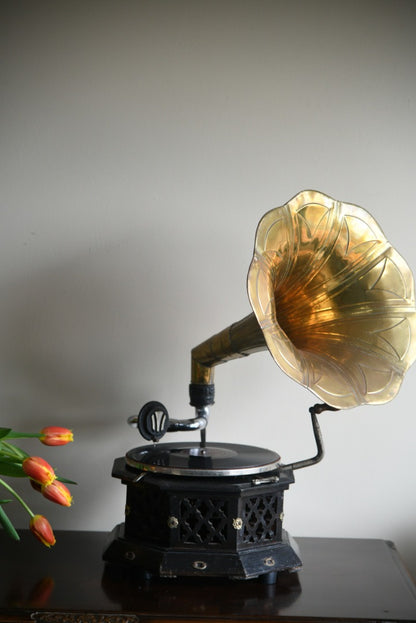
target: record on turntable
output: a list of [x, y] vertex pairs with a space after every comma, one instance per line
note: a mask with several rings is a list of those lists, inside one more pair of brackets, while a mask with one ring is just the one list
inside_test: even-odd
[[190, 443], [173, 443], [141, 447], [133, 449], [127, 452], [125, 459], [127, 465], [141, 471], [177, 476], [200, 477], [232, 477], [252, 475], [258, 475], [277, 470], [280, 458], [275, 452], [265, 449], [249, 446], [223, 443], [207, 444], [203, 447]]

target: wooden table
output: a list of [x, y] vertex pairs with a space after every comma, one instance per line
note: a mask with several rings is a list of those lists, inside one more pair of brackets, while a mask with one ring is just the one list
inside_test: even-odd
[[173, 579], [143, 581], [132, 571], [107, 566], [101, 558], [107, 535], [100, 532], [56, 531], [57, 542], [54, 548], [48, 549], [39, 544], [29, 532], [22, 530], [19, 544], [10, 540], [0, 531], [0, 622], [33, 621], [39, 623], [147, 623], [169, 621], [177, 623], [243, 621], [328, 622], [416, 622], [416, 588], [399, 559], [393, 544], [382, 540], [302, 538], [297, 539], [304, 566], [301, 572], [283, 575], [274, 586], [257, 581], [231, 580]]

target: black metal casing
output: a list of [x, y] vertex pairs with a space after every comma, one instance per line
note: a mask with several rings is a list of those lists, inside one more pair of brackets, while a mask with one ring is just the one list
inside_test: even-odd
[[278, 571], [295, 570], [301, 567], [296, 545], [282, 527], [284, 491], [294, 482], [292, 466], [274, 466], [270, 471], [264, 470], [244, 475], [203, 477], [160, 473], [132, 468], [123, 457], [115, 460], [112, 475], [120, 479], [127, 487], [125, 521], [114, 528], [104, 553], [104, 559], [109, 562], [126, 564], [141, 569], [144, 574], [164, 577], [187, 576], [210, 576], [249, 579], [261, 576], [268, 582], [275, 581]]

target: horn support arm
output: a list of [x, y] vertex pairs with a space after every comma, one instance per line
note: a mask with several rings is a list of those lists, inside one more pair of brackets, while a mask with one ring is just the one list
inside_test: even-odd
[[198, 408], [214, 403], [214, 367], [219, 364], [263, 350], [267, 348], [263, 332], [253, 312], [239, 321], [234, 323], [192, 349], [191, 356], [190, 404]]
[[311, 466], [321, 461], [324, 455], [324, 450], [322, 434], [317, 417], [317, 415], [327, 410], [334, 411], [338, 411], [338, 409], [327, 404], [323, 403], [324, 404], [316, 404], [308, 409], [311, 416], [312, 427], [317, 451], [316, 455], [310, 458], [294, 462], [283, 466], [286, 468], [290, 468], [293, 470], [300, 469]]

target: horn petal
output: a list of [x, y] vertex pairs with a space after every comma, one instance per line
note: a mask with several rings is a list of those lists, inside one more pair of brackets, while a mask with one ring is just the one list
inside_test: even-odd
[[413, 275], [405, 261], [386, 239], [376, 221], [361, 207], [337, 201], [322, 193], [308, 190], [299, 193], [283, 206], [276, 208], [264, 215], [257, 228], [254, 253], [247, 281], [250, 302], [273, 358], [290, 377], [309, 389], [327, 404], [337, 408], [348, 408], [363, 404], [380, 404], [390, 401], [398, 391], [405, 373], [416, 357], [415, 331], [416, 316]]

